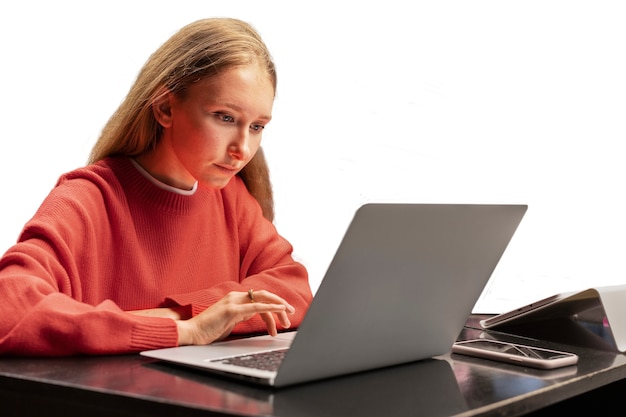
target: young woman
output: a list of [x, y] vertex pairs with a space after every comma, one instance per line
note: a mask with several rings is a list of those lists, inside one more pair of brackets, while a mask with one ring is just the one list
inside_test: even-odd
[[0, 260], [0, 354], [41, 356], [126, 353], [185, 344], [207, 344], [233, 334], [267, 332], [275, 336], [277, 330], [298, 327], [312, 298], [306, 269], [292, 258], [292, 246], [278, 234], [273, 224], [273, 200], [268, 171], [260, 145], [263, 130], [270, 121], [276, 88], [275, 66], [260, 36], [250, 25], [235, 19], [205, 19], [190, 24], [175, 34], [148, 59], [123, 103], [110, 119], [92, 151], [89, 165], [63, 175], [30, 221], [25, 226], [18, 241]]

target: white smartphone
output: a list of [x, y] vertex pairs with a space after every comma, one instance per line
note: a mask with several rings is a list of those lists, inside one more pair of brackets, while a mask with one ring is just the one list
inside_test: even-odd
[[452, 348], [452, 352], [460, 354], [472, 356], [541, 369], [551, 369], [574, 365], [578, 362], [578, 356], [573, 353], [547, 349], [519, 344], [487, 339], [474, 339], [465, 341], [459, 341], [453, 344]]

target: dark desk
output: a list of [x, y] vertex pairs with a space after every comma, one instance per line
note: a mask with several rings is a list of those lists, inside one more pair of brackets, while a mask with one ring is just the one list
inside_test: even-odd
[[[541, 346], [572, 351], [581, 356], [578, 366], [549, 371], [543, 371], [456, 355], [446, 355], [430, 360], [278, 390], [266, 389], [205, 375], [197, 371], [171, 366], [135, 355], [102, 357], [38, 359], [0, 358], [0, 408], [2, 416], [54, 415], [99, 417], [132, 416], [333, 416], [516, 416], [549, 411], [547, 415], [561, 411], [566, 407], [577, 407], [576, 400], [583, 396], [600, 395], [626, 377], [626, 356], [605, 350], [565, 345], [558, 343], [534, 342]], [[471, 318], [459, 339], [478, 337], [482, 331], [474, 328]], [[529, 341], [501, 333], [489, 332], [482, 336], [512, 341]], [[614, 400], [621, 408], [621, 395]]]

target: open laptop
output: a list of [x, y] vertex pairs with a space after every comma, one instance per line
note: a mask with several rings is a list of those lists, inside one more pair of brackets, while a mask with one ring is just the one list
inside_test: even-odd
[[[595, 287], [577, 291], [569, 291], [555, 294], [500, 314], [484, 319], [479, 322], [483, 328], [488, 329], [509, 325], [513, 325], [544, 321], [556, 318], [579, 316], [590, 318], [602, 322], [607, 314], [604, 310], [609, 308], [609, 312], [617, 310], [614, 316], [623, 317], [626, 312], [626, 306], [623, 302], [626, 296], [626, 285], [616, 285]], [[591, 317], [599, 313], [599, 317]]]
[[[549, 307], [558, 306], [563, 308], [566, 315], [575, 314], [579, 304], [566, 302], [562, 304], [558, 304], [564, 300], [569, 301], [571, 296], [577, 292], [564, 292], [562, 293], [557, 293], [521, 306], [503, 313], [492, 316], [482, 320], [478, 323], [484, 328], [487, 329], [508, 324], [520, 322], [524, 318], [532, 318], [533, 315]], [[574, 297], [571, 301], [576, 301], [580, 300], [585, 304], [593, 300], [587, 297], [580, 298]], [[572, 306], [576, 309], [571, 310]]]
[[[356, 211], [333, 258], [298, 331], [282, 333], [275, 337], [264, 335], [200, 346], [186, 346], [141, 352], [144, 356], [275, 387], [280, 387], [420, 360], [449, 352], [526, 211], [527, 205], [367, 203]], [[249, 368], [255, 352], [283, 351], [284, 357], [275, 370]], [[232, 358], [243, 355], [243, 359]]]
[[567, 327], [567, 343], [590, 345], [596, 348], [601, 348], [626, 352], [626, 302], [626, 285], [611, 285], [594, 287], [581, 290], [558, 293], [500, 314], [484, 319], [479, 322], [482, 328], [501, 330], [531, 336], [541, 334], [543, 339], [550, 340], [563, 339], [561, 333], [565, 333], [566, 326], [577, 324], [579, 328]]

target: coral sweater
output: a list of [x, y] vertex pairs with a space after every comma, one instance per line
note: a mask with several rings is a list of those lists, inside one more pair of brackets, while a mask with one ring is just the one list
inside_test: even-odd
[[[222, 191], [199, 187], [193, 195], [183, 195], [160, 188], [139, 172], [129, 158], [108, 159], [63, 175], [32, 218], [25, 226], [17, 243], [0, 260], [0, 354], [47, 356], [126, 353], [177, 345], [178, 334], [175, 322], [171, 319], [135, 315], [124, 311], [161, 307], [190, 306], [193, 315], [198, 314], [229, 292], [266, 289], [284, 298], [296, 308], [296, 314], [290, 318], [293, 328], [298, 326], [312, 298], [306, 269], [292, 258], [292, 246], [278, 234], [273, 224], [264, 218], [260, 206], [248, 192], [240, 177], [235, 177]], [[266, 331], [260, 316], [235, 326], [234, 332], [239, 334]]]

